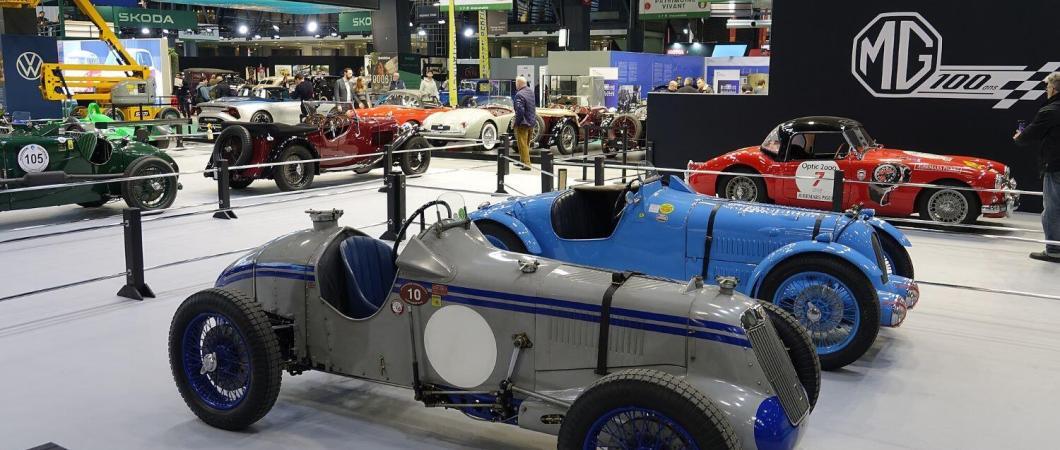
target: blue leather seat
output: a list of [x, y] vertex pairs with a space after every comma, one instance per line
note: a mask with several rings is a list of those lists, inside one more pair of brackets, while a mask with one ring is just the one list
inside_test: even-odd
[[395, 277], [396, 269], [392, 256], [392, 249], [385, 243], [369, 236], [352, 236], [343, 241], [339, 246], [346, 274], [347, 286], [346, 313], [354, 318], [367, 318], [378, 310], [386, 299]]

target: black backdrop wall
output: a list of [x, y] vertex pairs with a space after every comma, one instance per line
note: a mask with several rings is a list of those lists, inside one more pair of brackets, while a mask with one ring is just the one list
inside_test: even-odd
[[[1040, 190], [1041, 184], [1037, 169], [1037, 149], [1017, 147], [1010, 141], [1019, 120], [1030, 120], [1044, 101], [1044, 94], [1033, 100], [1019, 100], [1010, 105], [998, 105], [1000, 99], [1022, 97], [1028, 89], [1044, 90], [1043, 83], [1023, 83], [1044, 79], [1042, 68], [1056, 70], [1060, 57], [1056, 43], [1060, 41], [1060, 3], [1053, 0], [1024, 0], [1002, 4], [968, 2], [964, 0], [864, 0], [856, 3], [844, 0], [775, 1], [769, 96], [726, 96], [650, 94], [648, 138], [656, 143], [656, 165], [683, 169], [688, 160], [705, 160], [737, 148], [759, 144], [772, 127], [789, 118], [810, 115], [838, 115], [859, 119], [878, 141], [890, 147], [936, 153], [960, 154], [990, 158], [1010, 165], [1021, 188]], [[1024, 196], [1024, 210], [1041, 211], [1040, 199]], [[883, 13], [903, 13], [880, 18], [872, 27], [868, 26]], [[897, 97], [873, 96], [870, 89]]]
[[353, 68], [355, 72], [359, 68], [364, 66], [364, 56], [280, 56], [256, 57], [208, 56], [204, 57], [180, 57], [179, 62], [181, 69], [192, 68], [208, 68], [232, 70], [242, 74], [246, 67], [256, 67], [260, 65], [270, 69], [271, 74], [275, 65], [328, 65], [331, 75], [339, 75], [344, 68]]

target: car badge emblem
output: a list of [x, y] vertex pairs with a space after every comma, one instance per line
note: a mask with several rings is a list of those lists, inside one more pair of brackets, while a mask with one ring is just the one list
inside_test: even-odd
[[857, 172], [857, 179], [860, 181], [864, 181], [866, 178], [867, 174], [866, 170], [860, 168]]

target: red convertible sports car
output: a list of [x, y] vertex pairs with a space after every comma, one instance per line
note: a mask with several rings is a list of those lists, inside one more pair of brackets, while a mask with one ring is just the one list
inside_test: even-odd
[[391, 117], [400, 124], [412, 123], [417, 127], [423, 124], [426, 118], [431, 115], [440, 112], [450, 111], [452, 109], [442, 105], [436, 96], [422, 94], [416, 90], [392, 90], [374, 107], [357, 111], [361, 117]]
[[[842, 170], [845, 180], [842, 202], [844, 209], [856, 205], [874, 209], [881, 215], [900, 217], [918, 213], [921, 219], [945, 223], [973, 223], [981, 215], [988, 217], [1005, 217], [1018, 205], [1018, 195], [998, 192], [975, 192], [968, 189], [1016, 189], [1008, 166], [994, 161], [970, 157], [932, 154], [885, 148], [874, 141], [860, 123], [851, 119], [821, 116], [799, 118], [780, 124], [767, 137], [762, 145], [740, 149], [704, 162], [689, 162], [687, 169], [728, 173], [722, 174], [690, 173], [689, 182], [697, 192], [728, 198], [822, 209], [831, 209], [833, 198], [833, 173]], [[902, 185], [895, 183], [929, 184], [951, 187], [933, 188]]]
[[[270, 123], [225, 122], [217, 140], [207, 169], [213, 169], [220, 158], [226, 159], [230, 166], [336, 158], [320, 162], [240, 169], [230, 171], [230, 186], [234, 189], [246, 189], [255, 179], [272, 178], [281, 190], [288, 191], [309, 188], [316, 174], [329, 171], [352, 171], [362, 174], [384, 164], [384, 155], [370, 155], [383, 151], [387, 144], [392, 144], [395, 151], [430, 147], [427, 140], [419, 135], [415, 127], [399, 124], [390, 117], [370, 118], [359, 116], [351, 103], [321, 101], [317, 102], [305, 102], [305, 118], [302, 124], [290, 125]], [[407, 175], [421, 174], [426, 171], [430, 163], [430, 150], [393, 154], [393, 159]], [[212, 171], [206, 176], [214, 177]]]

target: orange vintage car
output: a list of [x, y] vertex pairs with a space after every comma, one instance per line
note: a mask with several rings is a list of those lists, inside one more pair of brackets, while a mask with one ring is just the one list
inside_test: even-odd
[[391, 90], [372, 108], [363, 109], [358, 111], [359, 117], [369, 117], [374, 118], [391, 117], [399, 124], [411, 123], [417, 127], [423, 124], [425, 119], [432, 114], [452, 110], [443, 106], [435, 95], [425, 95], [417, 90]]

